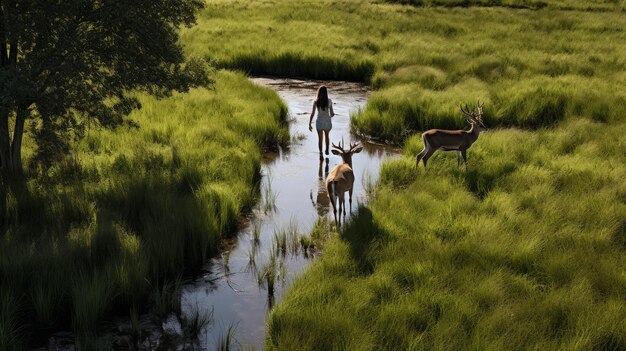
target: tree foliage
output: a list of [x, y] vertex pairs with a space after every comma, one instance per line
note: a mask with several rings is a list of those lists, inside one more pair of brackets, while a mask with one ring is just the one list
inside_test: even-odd
[[94, 119], [105, 126], [117, 126], [131, 110], [140, 107], [132, 92], [142, 90], [162, 97], [174, 90], [184, 91], [193, 86], [209, 84], [209, 80], [203, 63], [199, 59], [186, 62], [178, 38], [178, 27], [192, 25], [195, 20], [195, 13], [204, 3], [199, 0], [134, 0], [128, 1], [106, 0], [0, 0], [0, 166], [5, 172], [18, 173], [22, 170], [20, 151], [25, 119], [37, 117], [34, 130], [40, 156], [49, 160], [55, 152], [66, 149], [63, 145], [67, 138], [67, 131], [74, 135], [86, 118]]

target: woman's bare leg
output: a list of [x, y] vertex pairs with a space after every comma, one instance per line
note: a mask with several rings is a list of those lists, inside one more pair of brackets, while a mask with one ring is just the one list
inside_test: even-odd
[[318, 129], [317, 131], [318, 137], [318, 144], [320, 159], [321, 161], [323, 158], [322, 149], [323, 137], [322, 135], [323, 131]]
[[[325, 152], [326, 155], [329, 155], [329, 148], [330, 144], [329, 139], [329, 134], [330, 130], [323, 130], [325, 137], [325, 141], [326, 145]], [[321, 149], [320, 150], [321, 152]]]

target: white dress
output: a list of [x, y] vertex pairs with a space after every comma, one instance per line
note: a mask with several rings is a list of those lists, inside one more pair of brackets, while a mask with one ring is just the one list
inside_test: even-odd
[[332, 125], [330, 112], [332, 108], [332, 103], [331, 99], [328, 99], [328, 105], [326, 109], [327, 110], [323, 110], [318, 106], [316, 105], [317, 110], [316, 129], [319, 130], [330, 130], [332, 129]]

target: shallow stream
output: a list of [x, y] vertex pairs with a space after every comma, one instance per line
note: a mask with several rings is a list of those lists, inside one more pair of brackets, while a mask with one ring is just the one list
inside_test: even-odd
[[[266, 154], [262, 167], [261, 200], [241, 226], [236, 236], [223, 246], [221, 255], [206, 262], [199, 276], [183, 285], [181, 295], [181, 310], [184, 322], [198, 320], [196, 331], [199, 340], [189, 340], [181, 325], [181, 320], [172, 313], [164, 322], [154, 323], [158, 318], [148, 313], [138, 317], [137, 325], [133, 328], [131, 320], [121, 317], [111, 323], [107, 334], [115, 350], [125, 350], [131, 345], [138, 350], [184, 350], [188, 349], [219, 350], [228, 342], [230, 349], [263, 350], [265, 335], [265, 320], [272, 306], [280, 301], [284, 292], [293, 281], [318, 254], [298, 247], [299, 237], [307, 237], [320, 217], [334, 221], [325, 186], [325, 177], [334, 166], [342, 162], [340, 157], [331, 154], [319, 162], [316, 130], [308, 131], [309, 117], [318, 86], [327, 85], [335, 114], [330, 139], [332, 143], [359, 141], [364, 147], [363, 151], [353, 156], [355, 178], [352, 209], [355, 214], [358, 206], [366, 201], [365, 186], [377, 181], [381, 164], [385, 159], [399, 154], [399, 150], [387, 146], [371, 144], [350, 134], [350, 114], [365, 106], [368, 94], [367, 86], [355, 83], [266, 78], [253, 78], [254, 82], [274, 89], [288, 106], [291, 145], [275, 154]], [[73, 333], [61, 332], [53, 335], [44, 349], [75, 350]], [[275, 275], [274, 288], [270, 288], [267, 278], [268, 266]], [[274, 244], [284, 237], [283, 252]]]
[[237, 237], [221, 256], [206, 264], [203, 275], [184, 287], [182, 299], [183, 311], [190, 316], [198, 310], [212, 311], [212, 321], [200, 337], [203, 349], [215, 350], [230, 328], [238, 347], [250, 346], [254, 349], [262, 349], [265, 335], [265, 320], [271, 304], [279, 301], [292, 280], [299, 275], [311, 261], [311, 256], [305, 257], [302, 251], [288, 253], [281, 261], [273, 296], [269, 293], [266, 282], [259, 284], [259, 274], [271, 259], [275, 238], [282, 232], [307, 236], [320, 216], [327, 216], [332, 221], [332, 212], [325, 187], [325, 179], [328, 171], [341, 162], [341, 157], [330, 154], [320, 163], [317, 142], [317, 133], [308, 131], [308, 122], [317, 88], [322, 84], [327, 85], [336, 115], [332, 120], [333, 127], [330, 133], [331, 143], [337, 143], [343, 138], [346, 145], [351, 141], [361, 141], [364, 147], [362, 152], [353, 156], [355, 179], [353, 198], [353, 211], [366, 200], [364, 185], [377, 180], [381, 163], [385, 159], [400, 152], [395, 149], [362, 141], [350, 133], [350, 113], [364, 107], [369, 90], [363, 85], [354, 83], [265, 78], [254, 78], [256, 83], [273, 88], [288, 105], [292, 142], [289, 148], [273, 155], [269, 155], [262, 166], [263, 181], [261, 187], [262, 199], [255, 209], [249, 222], [241, 228]]

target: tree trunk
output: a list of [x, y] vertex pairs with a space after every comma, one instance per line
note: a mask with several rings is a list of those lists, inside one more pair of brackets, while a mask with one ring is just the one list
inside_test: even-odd
[[5, 21], [3, 7], [4, 7], [0, 2], [0, 67], [4, 67], [7, 63], [8, 65], [8, 60], [6, 48], [6, 40]]
[[8, 118], [9, 112], [5, 109], [1, 109], [0, 112], [0, 169], [3, 173], [9, 170], [9, 158], [10, 142], [9, 137]]
[[[8, 65], [7, 46], [4, 29], [0, 28], [0, 67], [4, 67], [4, 66]], [[1, 27], [3, 25], [1, 24], [0, 24]]]
[[10, 173], [16, 176], [21, 176], [23, 172], [22, 166], [21, 151], [22, 139], [24, 131], [24, 125], [28, 110], [23, 109], [19, 109], [16, 116], [15, 128], [13, 138], [11, 145], [11, 153], [10, 158], [11, 162], [10, 167]]
[[4, 37], [4, 33], [0, 31], [0, 67], [5, 67], [8, 63], [8, 59], [6, 49], [6, 41]]

